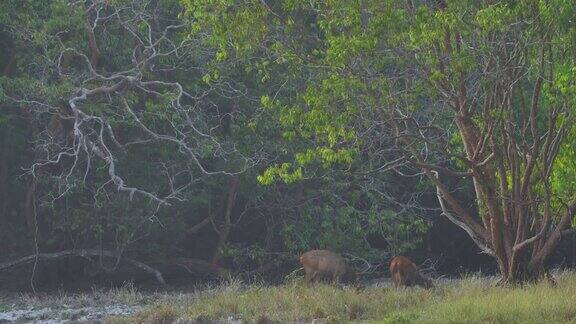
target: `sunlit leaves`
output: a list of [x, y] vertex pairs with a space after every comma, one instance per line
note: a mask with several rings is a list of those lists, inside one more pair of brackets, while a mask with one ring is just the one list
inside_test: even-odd
[[207, 39], [209, 43], [217, 47], [216, 59], [221, 61], [227, 58], [231, 49], [239, 55], [246, 55], [257, 49], [267, 30], [267, 26], [266, 21], [267, 13], [259, 1], [210, 0], [183, 0], [182, 2], [186, 9], [186, 14], [191, 18], [192, 22], [191, 28], [193, 33], [201, 33], [210, 32], [210, 36]]
[[501, 3], [492, 5], [480, 10], [476, 14], [476, 19], [479, 25], [483, 30], [487, 32], [492, 31], [496, 31], [501, 32], [508, 28], [509, 24], [514, 22], [517, 17], [513, 15], [512, 11], [505, 3]]

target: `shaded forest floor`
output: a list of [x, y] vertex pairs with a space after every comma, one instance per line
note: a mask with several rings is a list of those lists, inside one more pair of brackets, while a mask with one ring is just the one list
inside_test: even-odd
[[[20, 295], [0, 300], [0, 323], [4, 314], [6, 320], [46, 320], [55, 319], [59, 322], [69, 320], [78, 321], [95, 320], [110, 323], [169, 323], [250, 322], [309, 322], [313, 320], [324, 322], [341, 322], [360, 321], [392, 323], [563, 323], [576, 321], [576, 271], [556, 273], [558, 284], [555, 288], [545, 282], [514, 288], [494, 287], [495, 278], [471, 276], [458, 280], [436, 280], [437, 286], [434, 290], [412, 289], [395, 289], [386, 281], [374, 282], [362, 291], [325, 285], [308, 288], [299, 277], [279, 286], [246, 285], [234, 280], [189, 292], [141, 292], [130, 285], [118, 289], [96, 290], [91, 294], [39, 296]], [[35, 310], [37, 313], [17, 313], [26, 310]], [[7, 318], [9, 312], [20, 317]]]

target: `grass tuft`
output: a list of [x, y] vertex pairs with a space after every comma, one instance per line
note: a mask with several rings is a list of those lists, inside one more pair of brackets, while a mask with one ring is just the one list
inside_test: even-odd
[[152, 315], [149, 321], [152, 324], [169, 324], [173, 323], [176, 319], [178, 315], [176, 311], [172, 306], [168, 305], [163, 305], [155, 308], [151, 314]]

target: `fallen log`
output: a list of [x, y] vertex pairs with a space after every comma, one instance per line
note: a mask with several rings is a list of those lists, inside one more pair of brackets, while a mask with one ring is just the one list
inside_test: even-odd
[[[0, 263], [0, 271], [22, 264], [29, 263], [38, 260], [49, 260], [72, 256], [83, 257], [99, 257], [99, 256], [111, 258], [118, 258], [119, 256], [113, 252], [104, 250], [86, 249], [82, 249], [78, 250], [68, 250], [51, 253], [41, 253], [27, 256], [16, 260]], [[138, 268], [155, 276], [156, 280], [163, 285], [166, 283], [161, 272], [139, 261], [130, 258], [122, 257], [120, 260], [130, 264]]]

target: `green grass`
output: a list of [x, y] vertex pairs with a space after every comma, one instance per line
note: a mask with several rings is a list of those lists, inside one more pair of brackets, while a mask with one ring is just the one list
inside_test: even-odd
[[213, 320], [225, 319], [231, 316], [249, 322], [265, 319], [282, 322], [309, 321], [313, 319], [323, 319], [329, 322], [365, 321], [387, 323], [576, 323], [576, 273], [558, 274], [558, 287], [552, 287], [546, 282], [514, 288], [495, 287], [493, 282], [485, 279], [471, 277], [452, 283], [438, 284], [436, 289], [428, 291], [421, 289], [396, 289], [389, 287], [371, 287], [359, 292], [351, 288], [339, 288], [327, 285], [320, 285], [313, 288], [306, 287], [301, 280], [294, 280], [278, 287], [268, 287], [260, 285], [244, 286], [236, 281], [201, 291], [193, 295], [173, 295], [162, 297], [130, 318], [111, 318], [106, 322], [113, 323], [123, 322], [168, 323], [176, 319], [191, 320], [201, 318]]

